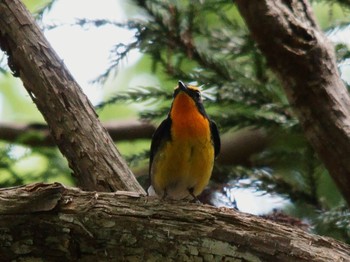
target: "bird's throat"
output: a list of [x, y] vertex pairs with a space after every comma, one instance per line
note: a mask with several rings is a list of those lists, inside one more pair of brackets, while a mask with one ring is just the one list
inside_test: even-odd
[[206, 137], [210, 135], [208, 125], [209, 127], [209, 123], [206, 117], [205, 117], [199, 112], [197, 107], [193, 99], [186, 94], [181, 93], [175, 98], [170, 114], [172, 121], [172, 135], [178, 138], [189, 138], [202, 137]]

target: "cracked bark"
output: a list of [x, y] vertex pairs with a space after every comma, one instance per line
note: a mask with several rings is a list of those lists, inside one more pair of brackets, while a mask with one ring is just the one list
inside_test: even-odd
[[140, 186], [115, 147], [112, 140], [98, 119], [96, 113], [87, 98], [45, 38], [31, 15], [19, 0], [1, 0], [0, 5], [0, 46], [8, 54], [8, 63], [15, 76], [19, 76], [33, 101], [43, 115], [50, 128], [53, 139], [62, 153], [67, 159], [79, 186], [87, 190], [111, 191], [120, 190], [126, 190], [140, 192], [144, 192]]
[[350, 203], [350, 99], [348, 91], [340, 78], [335, 59], [333, 47], [318, 27], [308, 1], [304, 0], [254, 0], [250, 1], [236, 0], [237, 5], [251, 32], [252, 37], [256, 40], [258, 46], [266, 58], [271, 68], [276, 72], [282, 83], [290, 103], [300, 122], [306, 136], [324, 164], [349, 205]]
[[154, 199], [148, 199], [132, 192], [105, 193], [101, 192], [86, 192], [71, 188], [66, 188], [59, 184], [38, 184], [0, 190], [0, 253], [3, 261], [30, 259], [39, 259], [49, 261], [213, 261], [267, 261], [350, 261], [350, 246], [332, 239], [310, 234], [299, 229], [282, 225], [254, 216], [227, 209], [220, 209], [209, 206], [183, 202], [166, 202]]

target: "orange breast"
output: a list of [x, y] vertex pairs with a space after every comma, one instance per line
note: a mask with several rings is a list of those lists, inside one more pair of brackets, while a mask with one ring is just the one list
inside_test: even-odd
[[206, 137], [210, 136], [210, 132], [209, 123], [207, 119], [201, 114], [199, 112], [194, 101], [185, 93], [181, 93], [177, 95], [174, 101], [170, 115], [172, 120], [172, 135], [176, 138], [182, 139], [197, 137]]

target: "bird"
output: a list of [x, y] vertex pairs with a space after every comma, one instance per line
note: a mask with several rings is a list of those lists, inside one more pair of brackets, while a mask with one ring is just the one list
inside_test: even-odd
[[220, 136], [217, 126], [214, 121], [210, 120], [203, 106], [200, 89], [192, 85], [187, 85], [179, 80], [177, 87], [174, 89], [172, 105], [166, 119], [163, 120], [152, 136], [150, 151], [149, 173], [151, 184], [148, 190], [148, 195], [155, 195], [163, 199], [181, 200], [186, 199], [198, 200], [197, 196], [202, 192], [209, 182], [214, 164], [214, 160], [218, 155], [220, 151]]

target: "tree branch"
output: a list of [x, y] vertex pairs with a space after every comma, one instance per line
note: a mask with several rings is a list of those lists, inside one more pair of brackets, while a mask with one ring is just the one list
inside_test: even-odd
[[[42, 146], [51, 147], [56, 145], [51, 136], [48, 126], [40, 124], [29, 124], [7, 123], [0, 123], [0, 140], [6, 141], [10, 143], [18, 143], [29, 146], [44, 147]], [[102, 124], [115, 142], [120, 141], [127, 140], [146, 139], [150, 139], [155, 129], [154, 125], [147, 123], [135, 120], [128, 120], [124, 121], [115, 121]]]
[[34, 260], [39, 258], [50, 261], [92, 260], [103, 261], [119, 260], [124, 261], [162, 261], [166, 260], [191, 261], [198, 259], [206, 261], [242, 260], [251, 261], [350, 261], [350, 246], [329, 238], [312, 235], [296, 228], [287, 227], [252, 215], [242, 213], [229, 209], [220, 209], [209, 206], [183, 202], [169, 202], [141, 197], [137, 193], [127, 192], [106, 193], [86, 192], [71, 188], [66, 188], [56, 182], [55, 184], [37, 184], [0, 190], [0, 251], [3, 260], [10, 261], [29, 257]]
[[270, 66], [277, 74], [282, 82], [290, 103], [298, 117], [306, 136], [325, 165], [342, 193], [348, 204], [350, 204], [350, 100], [348, 92], [339, 75], [332, 46], [317, 25], [309, 3], [305, 0], [256, 0], [250, 1], [236, 0], [238, 7], [261, 51], [266, 57]]
[[50, 128], [52, 136], [62, 153], [67, 159], [80, 186], [87, 190], [111, 191], [118, 190], [129, 190], [139, 192], [144, 192], [140, 186], [115, 147], [110, 137], [99, 121], [92, 106], [64, 65], [45, 38], [30, 14], [19, 0], [1, 0], [0, 5], [0, 46], [8, 54], [8, 63], [15, 76], [19, 76], [32, 99], [43, 115]]
[[[269, 135], [261, 129], [250, 129], [246, 128], [233, 133], [227, 133], [221, 137], [222, 143], [222, 147], [217, 162], [222, 165], [236, 165], [251, 166], [251, 156], [262, 151], [268, 146], [270, 139]], [[56, 146], [56, 145], [51, 136], [48, 126], [41, 124], [33, 124], [5, 123], [0, 123], [0, 139], [10, 143], [18, 143], [26, 146], [43, 147], [47, 147]], [[129, 140], [146, 139], [151, 139], [156, 127], [152, 124], [135, 120], [126, 120], [124, 121], [118, 121], [108, 122], [103, 124], [107, 131], [110, 135], [114, 142]], [[145, 166], [145, 170], [149, 169]]]

